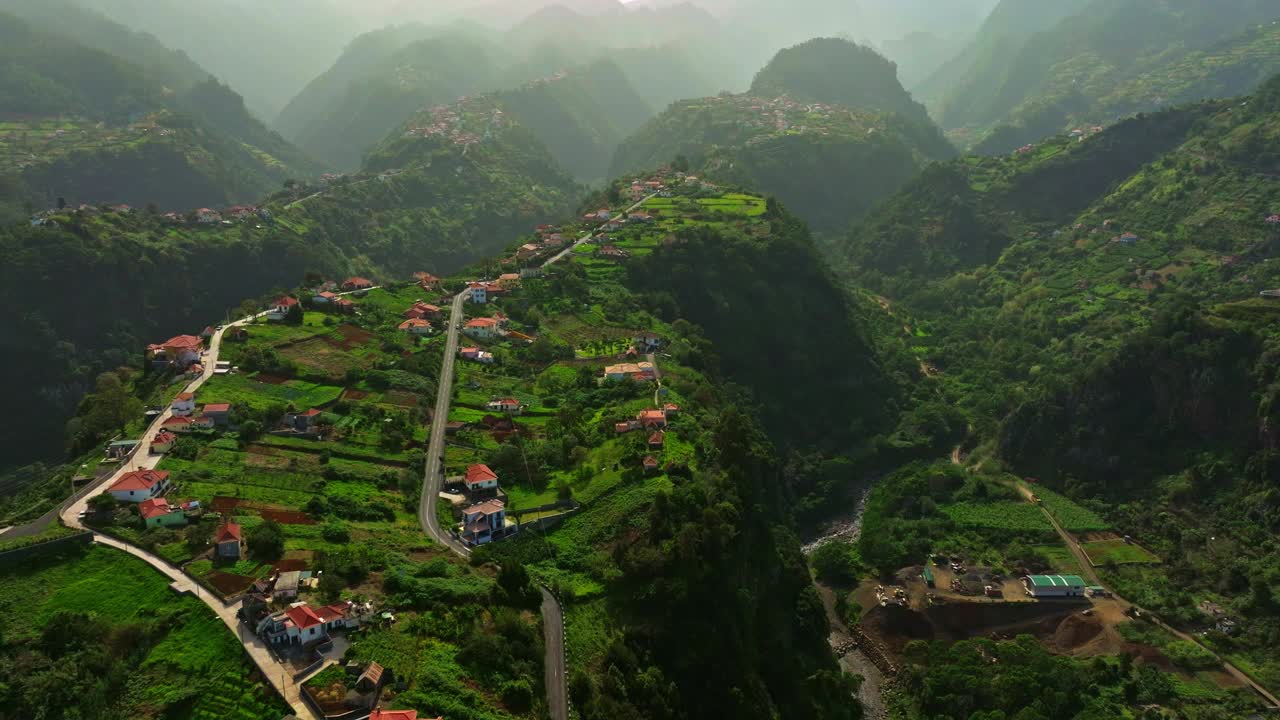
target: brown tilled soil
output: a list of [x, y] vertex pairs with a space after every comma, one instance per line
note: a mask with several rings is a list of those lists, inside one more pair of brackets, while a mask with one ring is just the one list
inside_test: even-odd
[[285, 384], [288, 380], [287, 378], [271, 375], [264, 373], [260, 373], [254, 377], [254, 380], [265, 384], [280, 385]]
[[256, 578], [213, 570], [206, 578], [207, 582], [220, 593], [225, 596], [233, 595], [242, 592], [252, 585]]
[[344, 350], [350, 350], [368, 343], [374, 336], [372, 333], [362, 328], [350, 325], [342, 325], [337, 328], [337, 333], [343, 337], [342, 341], [333, 342], [334, 346]]

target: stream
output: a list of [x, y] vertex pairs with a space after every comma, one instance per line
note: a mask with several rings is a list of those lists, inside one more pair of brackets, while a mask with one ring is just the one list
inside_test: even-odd
[[[863, 678], [858, 694], [866, 719], [881, 720], [888, 717], [881, 692], [887, 677], [856, 647], [838, 659], [843, 670]], [[837, 518], [829, 523], [822, 534], [801, 547], [806, 556], [823, 545], [835, 540], [856, 540], [860, 535], [862, 517], [873, 483], [861, 491], [851, 513]], [[831, 630], [830, 640], [833, 647], [845, 645], [850, 638], [850, 634], [835, 609], [835, 593], [829, 588], [815, 581], [815, 586], [826, 610]]]

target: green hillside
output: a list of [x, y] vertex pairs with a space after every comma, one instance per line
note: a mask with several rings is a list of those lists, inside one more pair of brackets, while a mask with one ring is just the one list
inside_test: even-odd
[[577, 68], [547, 80], [537, 81], [515, 90], [500, 92], [495, 96], [501, 107], [521, 125], [537, 136], [559, 162], [580, 181], [602, 181], [609, 169], [610, 157], [619, 143], [642, 125], [654, 113], [632, 88], [618, 66], [612, 62], [602, 61], [583, 68]]
[[1156, 2], [1125, 0], [1121, 2], [1094, 2], [1042, 31], [1007, 42], [984, 63], [973, 64], [966, 79], [935, 100], [934, 113], [943, 127], [983, 153], [1008, 152], [1023, 144], [1078, 124], [1105, 124], [1120, 116], [1212, 97], [1226, 97], [1253, 91], [1261, 80], [1278, 70], [1274, 29], [1264, 29], [1280, 17], [1280, 4], [1272, 0], [1253, 0], [1233, 5], [1231, 12], [1222, 12], [1221, 4], [1202, 0], [1163, 0]]
[[819, 38], [779, 52], [757, 75], [749, 91], [753, 95], [768, 97], [786, 96], [799, 102], [828, 104], [867, 111], [899, 114], [922, 125], [929, 125], [930, 121], [924, 106], [914, 101], [898, 80], [896, 66], [875, 51], [844, 40], [833, 38]]
[[839, 230], [913, 177], [926, 163], [946, 155], [945, 143], [933, 128], [925, 129], [899, 116], [870, 113], [827, 105], [801, 103], [785, 98], [768, 98], [749, 95], [724, 95], [677, 102], [623, 143], [614, 156], [611, 176], [684, 158], [690, 168], [727, 182], [757, 187], [776, 196], [819, 231]]
[[851, 276], [875, 293], [914, 334], [903, 341], [933, 376], [929, 388], [962, 413], [970, 429], [967, 464], [997, 479], [1002, 471], [1036, 479], [1101, 513], [1117, 532], [1137, 537], [1164, 565], [1101, 567], [1102, 579], [1131, 601], [1188, 630], [1204, 625], [1197, 603], [1210, 596], [1249, 628], [1231, 636], [1210, 630], [1203, 641], [1271, 688], [1280, 683], [1280, 657], [1270, 639], [1280, 626], [1280, 610], [1268, 585], [1280, 559], [1274, 536], [1280, 525], [1274, 506], [1275, 355], [1280, 349], [1276, 307], [1258, 293], [1280, 287], [1280, 185], [1276, 173], [1280, 132], [1280, 81], [1277, 77], [1254, 97], [1195, 105], [1128, 120], [1082, 141], [1060, 136], [1008, 158], [967, 158], [937, 167], [882, 206], [850, 234], [847, 249]]
[[[3, 465], [55, 455], [64, 442], [61, 427], [98, 371], [128, 362], [146, 343], [198, 329], [245, 298], [297, 283], [307, 271], [335, 277], [358, 271], [372, 277], [400, 278], [421, 267], [445, 272], [495, 252], [512, 236], [564, 214], [576, 200], [578, 188], [541, 145], [522, 128], [505, 122], [478, 131], [477, 137], [393, 137], [374, 153], [368, 172], [340, 178], [326, 188], [298, 185], [260, 203], [269, 215], [207, 226], [167, 219], [144, 209], [130, 212], [52, 211], [38, 227], [24, 222], [0, 228], [0, 246], [9, 259], [2, 271], [4, 301], [24, 308], [24, 313], [9, 316], [0, 335], [13, 367], [26, 369], [4, 381], [5, 391], [49, 409], [38, 418], [10, 416], [3, 431], [22, 439], [3, 454]], [[453, 110], [459, 126], [488, 122], [497, 106], [479, 98]], [[46, 288], [78, 286], [77, 293], [46, 293]]]
[[52, 206], [59, 197], [72, 204], [106, 202], [179, 208], [242, 201], [276, 189], [287, 178], [319, 172], [317, 165], [249, 115], [239, 96], [180, 56], [141, 36], [71, 6], [36, 6], [19, 3], [14, 9], [26, 17], [6, 16], [0, 48], [0, 173], [11, 176], [10, 203], [30, 202], [38, 208]]

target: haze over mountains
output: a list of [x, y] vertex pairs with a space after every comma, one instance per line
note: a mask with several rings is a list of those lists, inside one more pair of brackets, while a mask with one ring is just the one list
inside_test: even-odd
[[[1234, 720], [1273, 713], [1280, 687], [1280, 28], [1280, 0], [368, 0], [0, 0], [0, 391], [12, 407], [0, 420], [0, 719], [56, 708], [82, 720], [201, 720], [382, 710], [459, 720], [695, 720], [719, 713], [741, 720]], [[311, 621], [318, 632], [344, 635], [341, 663], [295, 676], [326, 645], [306, 646], [288, 668], [260, 647]], [[134, 466], [171, 473], [165, 499], [100, 494]], [[153, 572], [147, 596], [125, 598], [104, 578]], [[167, 583], [200, 589], [175, 603]], [[300, 565], [313, 582], [280, 583]]]

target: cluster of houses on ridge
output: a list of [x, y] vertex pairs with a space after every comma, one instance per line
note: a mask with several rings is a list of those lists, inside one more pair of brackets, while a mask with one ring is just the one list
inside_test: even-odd
[[146, 528], [183, 526], [191, 519], [198, 519], [203, 512], [198, 501], [186, 501], [178, 503], [170, 503], [165, 496], [172, 488], [169, 472], [146, 469], [124, 473], [107, 488], [107, 493], [119, 503], [131, 503], [136, 505], [142, 525]]
[[615, 433], [620, 436], [637, 431], [649, 432], [645, 445], [650, 453], [642, 457], [641, 463], [646, 473], [658, 472], [660, 465], [656, 453], [660, 453], [666, 446], [666, 435], [670, 421], [680, 413], [680, 407], [673, 403], [665, 403], [662, 408], [643, 409], [635, 417], [615, 423]]
[[[273, 217], [269, 210], [253, 205], [235, 205], [220, 211], [209, 208], [199, 208], [182, 213], [178, 212], [167, 212], [158, 216], [165, 223], [171, 225], [219, 225], [230, 226], [238, 222], [273, 222]], [[135, 213], [135, 208], [126, 204], [103, 206], [81, 204], [73, 210], [80, 215], [95, 215], [106, 212], [122, 215]], [[49, 223], [52, 217], [67, 212], [67, 209], [51, 209], [33, 215], [30, 222], [34, 226], [40, 226]]]
[[502, 109], [495, 107], [488, 108], [487, 115], [484, 119], [484, 127], [471, 130], [466, 127], [467, 119], [466, 115], [469, 98], [463, 97], [454, 106], [436, 106], [427, 111], [429, 116], [424, 124], [412, 127], [405, 131], [404, 137], [426, 139], [437, 138], [456, 146], [466, 148], [492, 138], [500, 131], [513, 125]]

